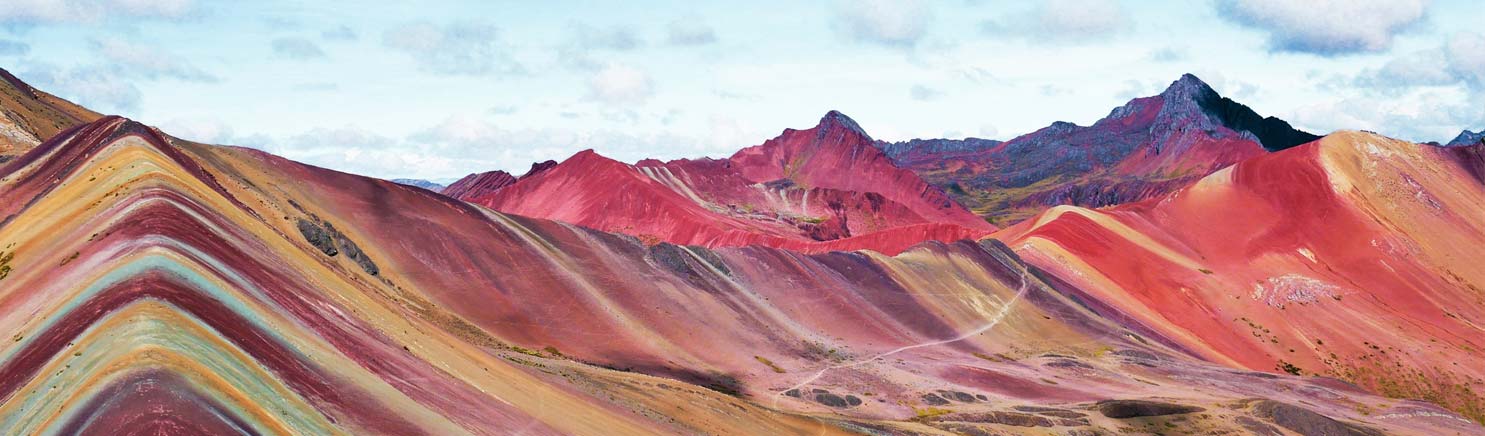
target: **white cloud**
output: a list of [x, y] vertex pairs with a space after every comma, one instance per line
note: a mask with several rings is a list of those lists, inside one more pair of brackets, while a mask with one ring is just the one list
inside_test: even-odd
[[31, 24], [76, 23], [92, 23], [115, 17], [176, 19], [183, 18], [195, 12], [195, 3], [191, 0], [6, 0], [4, 6], [0, 8], [0, 23]]
[[327, 29], [321, 32], [321, 38], [331, 41], [350, 41], [357, 40], [359, 37], [358, 33], [353, 29], [345, 25], [341, 25], [336, 27]]
[[934, 17], [933, 11], [929, 2], [918, 0], [862, 0], [858, 1], [838, 1], [834, 10], [837, 28], [846, 35], [858, 41], [897, 47], [913, 47], [924, 37]]
[[919, 84], [915, 84], [909, 88], [909, 94], [912, 99], [920, 101], [928, 101], [935, 100], [943, 96], [944, 92]]
[[1478, 94], [1485, 91], [1485, 37], [1477, 33], [1461, 32], [1451, 36], [1445, 43], [1438, 47], [1397, 56], [1379, 68], [1362, 70], [1350, 83], [1362, 88], [1381, 91], [1386, 95], [1393, 96], [1420, 87], [1445, 87], [1462, 85]]
[[1477, 90], [1485, 90], [1485, 36], [1478, 33], [1463, 32], [1453, 36], [1445, 46], [1445, 50], [1449, 64], [1449, 69], [1462, 80]]
[[1118, 0], [1047, 0], [1028, 12], [981, 22], [981, 32], [991, 36], [1021, 38], [1034, 42], [1081, 42], [1110, 37], [1131, 28], [1129, 16]]
[[115, 38], [93, 40], [92, 49], [105, 60], [107, 67], [125, 77], [139, 77], [152, 80], [167, 78], [196, 82], [217, 82], [218, 78], [196, 67], [186, 60], [154, 47]]
[[[750, 143], [737, 138], [745, 134], [743, 128], [713, 128], [713, 138], [696, 138], [664, 134], [640, 135], [606, 130], [582, 131], [567, 129], [509, 129], [476, 117], [455, 116], [401, 138], [386, 136], [361, 127], [318, 128], [285, 136], [232, 136], [232, 132], [219, 130], [210, 120], [176, 120], [161, 127], [168, 133], [189, 139], [216, 137], [216, 142], [254, 147], [300, 162], [374, 177], [436, 180], [459, 177], [466, 174], [500, 169], [520, 174], [534, 162], [564, 158], [584, 149], [592, 148], [609, 157], [627, 162], [648, 158], [674, 158], [679, 153], [737, 149]], [[714, 120], [714, 127], [728, 123]]]
[[999, 129], [995, 125], [988, 123], [983, 123], [978, 130], [978, 137], [985, 139], [994, 139], [1000, 134]]
[[1395, 36], [1424, 20], [1431, 0], [1313, 0], [1301, 1], [1279, 0], [1217, 0], [1216, 5], [1219, 16], [1241, 25], [1261, 30], [1267, 33], [1269, 50], [1279, 52], [1300, 52], [1327, 56], [1385, 51], [1390, 49]]
[[652, 80], [648, 74], [641, 70], [622, 64], [610, 64], [592, 75], [588, 82], [591, 99], [610, 104], [633, 104], [642, 103], [650, 98], [654, 92]]
[[113, 72], [100, 67], [61, 68], [47, 64], [35, 63], [20, 74], [21, 78], [32, 85], [97, 111], [109, 113], [132, 112], [138, 110], [141, 99], [141, 93], [139, 89]]
[[176, 137], [192, 141], [209, 144], [220, 144], [229, 145], [238, 140], [231, 126], [219, 119], [213, 118], [191, 117], [193, 118], [177, 118], [163, 122], [159, 126], [162, 130]]
[[717, 41], [717, 37], [713, 28], [704, 22], [696, 19], [682, 19], [671, 22], [668, 29], [669, 35], [668, 40], [671, 45], [703, 45], [713, 43]]
[[411, 56], [423, 70], [437, 74], [458, 75], [482, 75], [489, 74], [504, 75], [525, 73], [524, 67], [512, 58], [505, 48], [498, 43], [499, 30], [494, 25], [478, 22], [459, 22], [441, 26], [425, 22], [405, 24], [383, 32], [383, 45]]
[[1361, 129], [1374, 131], [1389, 136], [1418, 142], [1448, 140], [1458, 134], [1462, 126], [1468, 126], [1485, 119], [1485, 109], [1480, 106], [1477, 101], [1461, 93], [1426, 90], [1412, 92], [1392, 98], [1380, 99], [1373, 97], [1352, 97], [1314, 104], [1298, 108], [1284, 118], [1307, 130], [1314, 132], [1328, 132], [1344, 129]]
[[321, 59], [326, 57], [326, 55], [319, 45], [307, 39], [294, 37], [288, 37], [274, 39], [271, 43], [271, 47], [276, 55], [290, 59], [298, 60]]
[[635, 50], [645, 45], [643, 40], [630, 28], [619, 26], [601, 28], [582, 23], [575, 23], [571, 25], [567, 41], [558, 48], [559, 61], [569, 68], [582, 71], [593, 71], [601, 68], [606, 64], [598, 55], [605, 52], [626, 52]]

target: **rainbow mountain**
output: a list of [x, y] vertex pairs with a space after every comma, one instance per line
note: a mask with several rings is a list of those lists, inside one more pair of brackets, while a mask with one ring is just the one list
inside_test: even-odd
[[504, 212], [423, 189], [302, 164], [248, 148], [193, 143], [125, 118], [70, 119], [56, 134], [26, 147], [0, 169], [0, 324], [10, 339], [0, 349], [0, 433], [15, 434], [1104, 434], [1117, 433], [1386, 434], [1480, 434], [1481, 374], [1484, 271], [1471, 263], [1485, 244], [1485, 146], [1437, 148], [1350, 131], [1240, 162], [1165, 195], [1100, 210], [1059, 207], [981, 238], [923, 242], [890, 256], [874, 250], [808, 252], [758, 245], [701, 248]]

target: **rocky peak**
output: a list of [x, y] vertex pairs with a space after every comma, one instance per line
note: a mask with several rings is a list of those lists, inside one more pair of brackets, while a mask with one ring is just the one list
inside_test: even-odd
[[822, 138], [833, 136], [839, 133], [848, 133], [853, 134], [870, 142], [871, 138], [854, 120], [839, 111], [832, 110], [823, 116], [815, 128], [817, 133], [817, 137]]
[[1462, 131], [1458, 136], [1447, 144], [1449, 146], [1461, 146], [1485, 144], [1485, 129], [1483, 129], [1479, 132], [1474, 132], [1467, 130]]

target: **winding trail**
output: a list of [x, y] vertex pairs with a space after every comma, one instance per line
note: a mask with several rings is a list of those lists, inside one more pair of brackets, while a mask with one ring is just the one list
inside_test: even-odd
[[1005, 319], [1014, 305], [1025, 293], [1029, 285], [1026, 268], [1022, 266], [1020, 273], [1020, 285], [1015, 295], [1001, 307], [999, 311], [984, 324], [960, 335], [952, 338], [904, 346], [878, 354], [866, 359], [828, 366], [818, 371], [809, 377], [796, 384], [773, 395], [771, 406], [777, 408], [778, 401], [786, 392], [804, 387], [817, 380], [830, 370], [854, 367], [885, 358], [892, 355], [913, 349], [936, 346], [960, 341], [985, 332], [993, 328]]

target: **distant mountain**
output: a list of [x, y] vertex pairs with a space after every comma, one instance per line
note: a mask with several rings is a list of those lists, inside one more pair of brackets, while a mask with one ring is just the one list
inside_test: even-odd
[[817, 251], [867, 248], [892, 254], [924, 240], [950, 241], [982, 235], [993, 228], [935, 187], [929, 185], [912, 172], [899, 168], [872, 144], [872, 139], [850, 118], [832, 110], [811, 130], [786, 129], [780, 137], [742, 150], [726, 160], [709, 159], [669, 161], [645, 160], [630, 166], [588, 150], [557, 164], [537, 164], [529, 174], [515, 179], [504, 173], [474, 174], [449, 186], [446, 195], [509, 213], [557, 220], [637, 236], [646, 241], [711, 246], [765, 245], [808, 251]]
[[961, 203], [1001, 224], [1018, 221], [1050, 206], [1065, 204], [1094, 207], [1137, 201], [1174, 190], [1218, 169], [1264, 152], [1289, 148], [1319, 138], [1272, 117], [1263, 117], [1243, 105], [1220, 95], [1195, 76], [1187, 74], [1158, 95], [1136, 99], [1112, 111], [1107, 117], [1087, 127], [1061, 122], [1003, 143], [987, 140], [918, 140], [899, 143], [876, 143], [899, 164], [953, 195]]
[[413, 186], [429, 190], [435, 192], [441, 192], [446, 186], [433, 182], [420, 179], [393, 179], [389, 181], [404, 185]]
[[1485, 129], [1483, 129], [1479, 132], [1474, 132], [1467, 130], [1462, 131], [1458, 136], [1447, 144], [1447, 146], [1458, 146], [1473, 145], [1485, 143]]
[[945, 139], [914, 139], [906, 141], [896, 142], [875, 141], [874, 145], [900, 166], [910, 166], [926, 164], [932, 161], [955, 157], [968, 157], [988, 150], [1000, 145], [1003, 141], [975, 138], [966, 138], [961, 140]]

